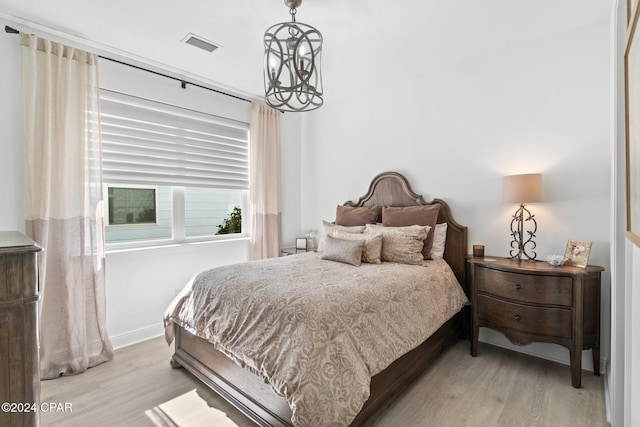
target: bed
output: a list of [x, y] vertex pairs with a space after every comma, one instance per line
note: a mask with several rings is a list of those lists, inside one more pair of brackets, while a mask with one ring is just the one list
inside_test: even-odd
[[[311, 253], [220, 268], [204, 272], [195, 279], [198, 284], [205, 283], [212, 277], [232, 283], [239, 300], [232, 303], [206, 293], [192, 281], [174, 301], [165, 315], [168, 341], [175, 339], [175, 352], [171, 361], [173, 367], [183, 367], [260, 426], [344, 425], [348, 419], [351, 426], [370, 425], [437, 357], [457, 340], [466, 337], [466, 312], [460, 301], [469, 293], [466, 284], [467, 229], [455, 221], [447, 204], [438, 198], [428, 203], [413, 191], [405, 177], [395, 172], [384, 172], [373, 179], [366, 194], [354, 202], [344, 203], [346, 207], [390, 206], [395, 207], [438, 205], [437, 224], [447, 223], [446, 242], [443, 260], [426, 261], [425, 266], [400, 266], [393, 263], [356, 267], [319, 259], [319, 254]], [[463, 288], [462, 297], [444, 297], [440, 303], [436, 292], [425, 298], [417, 296], [407, 297], [403, 286], [416, 295], [426, 293], [423, 287], [415, 285], [413, 277], [426, 270], [449, 276]], [[359, 335], [364, 326], [372, 323], [371, 311], [383, 311], [388, 327], [371, 327], [381, 335], [373, 339], [363, 331], [363, 341], [353, 341], [365, 360], [352, 363], [343, 349], [352, 345], [344, 336]], [[246, 324], [261, 318], [286, 329], [259, 345], [252, 343], [270, 334], [266, 331], [256, 337], [249, 337], [250, 333], [236, 328], [222, 313]], [[333, 323], [346, 324], [346, 333], [335, 333], [323, 323], [308, 334], [310, 322], [306, 320], [307, 312], [320, 311], [322, 316], [332, 318], [338, 308], [352, 318]], [[241, 268], [244, 274], [278, 277], [278, 287], [265, 292], [261, 284], [242, 290], [244, 278], [239, 276]], [[321, 370], [323, 378], [333, 371], [326, 361], [338, 358], [342, 365], [355, 366], [351, 371], [332, 375], [329, 388], [312, 374]], [[315, 309], [312, 304], [305, 310], [288, 310], [300, 300], [312, 300], [317, 296], [337, 303], [329, 310]], [[368, 303], [361, 303], [345, 293], [345, 284], [332, 278], [338, 276], [359, 280], [357, 290]], [[249, 293], [259, 300], [272, 299], [255, 314], [245, 314], [244, 307], [253, 306]], [[398, 312], [379, 308], [380, 294], [390, 295], [390, 306], [406, 305]], [[224, 340], [195, 326], [197, 322], [224, 329]], [[338, 335], [338, 344], [316, 345], [316, 337], [323, 334]], [[305, 334], [289, 326], [290, 317], [305, 317]], [[451, 305], [447, 310], [424, 309], [420, 298], [434, 300], [438, 306]], [[326, 353], [322, 363], [306, 357], [313, 346]], [[297, 294], [308, 287], [300, 285], [310, 281], [323, 283], [313, 294]], [[204, 313], [190, 323], [179, 318], [179, 311]], [[424, 327], [421, 315], [441, 318], [435, 326]], [[296, 345], [287, 350], [272, 351], [274, 341]], [[222, 292], [216, 283], [207, 292]], [[231, 341], [246, 348], [237, 350], [231, 346]], [[373, 372], [363, 381], [363, 372]], [[330, 412], [334, 418], [321, 418]], [[196, 292], [207, 296], [196, 299]], [[288, 272], [280, 277], [278, 271]], [[262, 356], [270, 352], [276, 356]]]

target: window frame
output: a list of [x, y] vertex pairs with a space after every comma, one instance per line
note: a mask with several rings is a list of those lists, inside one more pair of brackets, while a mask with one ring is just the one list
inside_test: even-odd
[[[125, 242], [105, 242], [106, 252], [131, 249], [141, 249], [175, 245], [192, 244], [245, 239], [250, 238], [249, 228], [250, 224], [250, 213], [249, 190], [241, 190], [242, 199], [241, 203], [242, 215], [242, 232], [238, 233], [217, 235], [218, 234], [188, 237], [186, 235], [185, 213], [186, 211], [184, 186], [169, 186], [171, 190], [171, 221], [172, 237], [167, 239], [160, 239], [140, 240]], [[108, 195], [108, 187], [118, 185], [125, 188], [134, 188], [139, 186], [132, 184], [121, 184], [109, 182], [103, 182], [103, 194]], [[130, 227], [143, 228], [157, 226], [157, 224], [106, 225], [108, 219], [105, 223], [105, 232], [107, 227]], [[108, 197], [104, 197], [103, 215], [108, 218]], [[138, 187], [155, 187], [141, 185]], [[160, 200], [156, 198], [156, 206]]]
[[[105, 200], [104, 206], [105, 210], [104, 216], [105, 220], [104, 222], [105, 228], [118, 227], [118, 228], [131, 227], [142, 228], [158, 226], [159, 199], [158, 194], [158, 186], [154, 185], [120, 184], [122, 183], [109, 183], [103, 182], [103, 200]], [[143, 223], [121, 224], [111, 224], [109, 218], [109, 208], [110, 202], [108, 192], [109, 188], [134, 189], [154, 189], [156, 219], [155, 223]]]

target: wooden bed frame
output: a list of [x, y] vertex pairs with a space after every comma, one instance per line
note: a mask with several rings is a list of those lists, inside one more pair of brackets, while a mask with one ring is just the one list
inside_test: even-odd
[[[240, 367], [213, 347], [209, 342], [193, 335], [176, 325], [175, 353], [171, 362], [172, 367], [183, 367], [232, 404], [259, 426], [291, 427], [291, 411], [285, 399], [277, 395], [263, 379]], [[466, 309], [447, 322], [422, 344], [393, 362], [387, 369], [372, 377], [370, 397], [350, 426], [370, 426], [414, 380], [444, 351], [460, 338], [467, 336], [465, 315]], [[367, 193], [355, 202], [345, 202], [345, 206], [408, 206], [440, 204], [438, 223], [446, 222], [448, 226], [444, 258], [448, 263], [468, 296], [466, 276], [467, 228], [458, 224], [453, 218], [446, 202], [438, 199], [428, 202], [414, 192], [404, 176], [395, 172], [383, 172], [373, 179]]]

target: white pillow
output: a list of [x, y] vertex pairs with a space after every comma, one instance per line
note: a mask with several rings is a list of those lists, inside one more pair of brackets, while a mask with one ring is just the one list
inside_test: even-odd
[[434, 238], [433, 245], [431, 251], [431, 259], [442, 259], [444, 254], [445, 248], [447, 229], [447, 223], [436, 224], [434, 231]]

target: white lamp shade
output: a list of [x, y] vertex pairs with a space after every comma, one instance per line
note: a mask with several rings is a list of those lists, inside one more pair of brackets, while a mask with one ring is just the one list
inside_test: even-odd
[[503, 199], [504, 203], [513, 204], [522, 204], [543, 202], [542, 174], [521, 174], [519, 175], [504, 176], [503, 181]]

